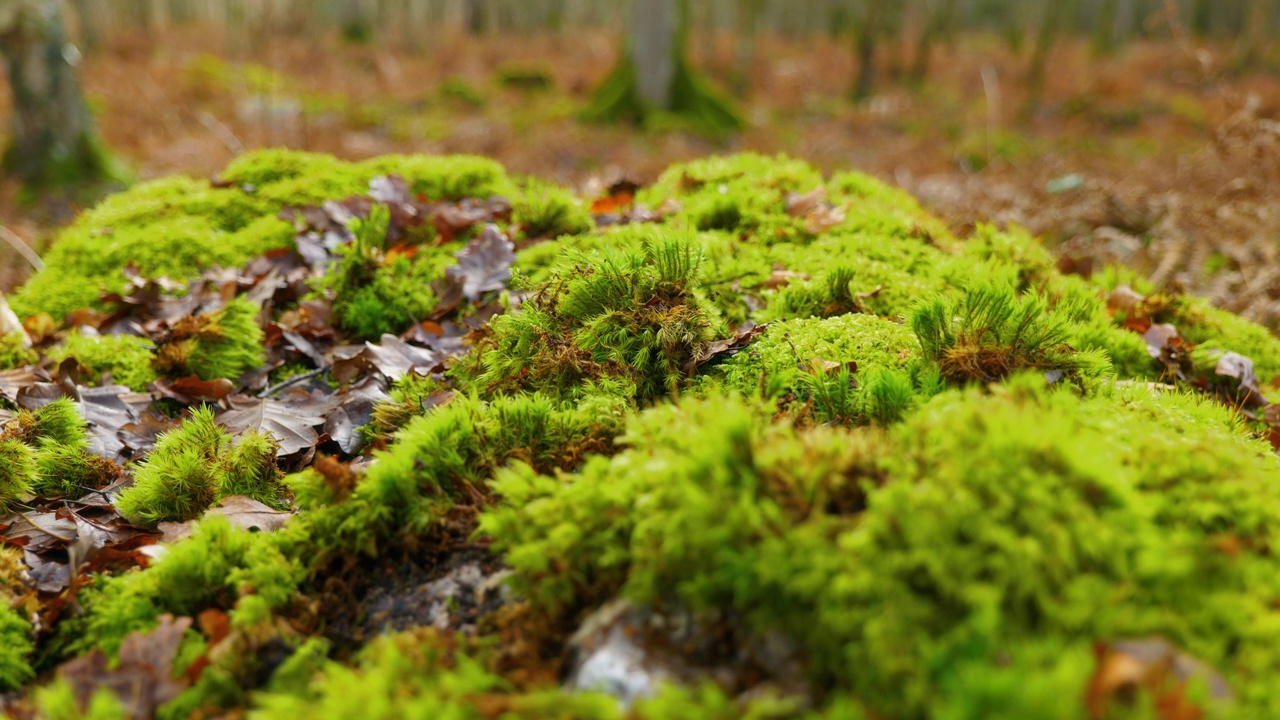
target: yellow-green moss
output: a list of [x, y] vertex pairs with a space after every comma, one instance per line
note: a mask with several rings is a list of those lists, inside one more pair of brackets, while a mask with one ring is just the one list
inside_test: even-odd
[[27, 339], [21, 332], [13, 332], [0, 336], [0, 370], [7, 370], [22, 367], [37, 362], [39, 358], [38, 353], [23, 346], [27, 343]]
[[87, 335], [74, 330], [62, 342], [47, 351], [47, 356], [59, 364], [69, 358], [73, 358], [88, 371], [84, 377], [89, 384], [95, 384], [104, 374], [109, 374], [112, 382], [139, 392], [157, 378], [151, 363], [154, 344], [145, 338], [128, 335]]
[[116, 505], [122, 515], [135, 522], [183, 521], [193, 519], [217, 500], [232, 495], [245, 495], [267, 503], [277, 503], [280, 489], [275, 461], [276, 444], [270, 437], [249, 429], [234, 439], [222, 428], [215, 424], [212, 409], [198, 409], [179, 427], [160, 436], [154, 449], [134, 471], [135, 483], [118, 496]]
[[359, 163], [347, 163], [326, 155], [283, 150], [269, 150], [246, 154], [229, 165], [220, 176], [229, 187], [212, 187], [208, 181], [177, 177], [140, 184], [108, 198], [58, 236], [46, 256], [47, 269], [34, 276], [11, 300], [15, 311], [23, 317], [45, 311], [58, 319], [80, 307], [97, 306], [100, 292], [124, 289], [126, 281], [120, 270], [134, 263], [144, 275], [187, 279], [203, 268], [219, 265], [232, 268], [268, 250], [289, 246], [295, 233], [291, 224], [275, 217], [284, 206], [308, 206], [367, 192], [369, 180], [381, 174], [399, 173], [409, 181], [412, 191], [438, 200], [514, 194], [515, 189], [498, 162], [476, 157], [387, 156]]

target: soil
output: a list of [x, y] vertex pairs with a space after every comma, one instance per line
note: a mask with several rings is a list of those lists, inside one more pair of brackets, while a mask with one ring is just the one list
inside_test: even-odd
[[[84, 57], [82, 75], [107, 143], [145, 179], [172, 174], [213, 175], [241, 150], [281, 145], [357, 159], [392, 152], [483, 154], [498, 159], [514, 174], [531, 174], [572, 184], [589, 195], [620, 175], [645, 183], [670, 163], [721, 151], [782, 152], [808, 160], [824, 170], [859, 168], [911, 191], [961, 233], [981, 222], [1022, 224], [1061, 252], [1068, 269], [1087, 272], [1109, 262], [1126, 263], [1164, 285], [1199, 294], [1274, 328], [1280, 320], [1279, 214], [1268, 204], [1280, 179], [1280, 78], [1268, 73], [1230, 74], [1227, 51], [1175, 41], [1133, 43], [1112, 57], [1096, 58], [1082, 40], [1056, 48], [1042, 102], [1027, 114], [1023, 86], [1026, 63], [994, 38], [974, 36], [937, 51], [928, 82], [917, 90], [885, 77], [872, 99], [856, 105], [845, 99], [854, 64], [846, 42], [823, 38], [761, 38], [757, 43], [745, 113], [750, 128], [730, 140], [715, 141], [676, 131], [638, 133], [632, 128], [585, 125], [574, 118], [615, 58], [615, 36], [601, 29], [556, 36], [483, 38], [429, 37], [391, 47], [348, 45], [335, 39], [270, 37], [255, 57], [227, 57], [221, 35], [212, 28], [169, 28], [161, 37], [129, 36]], [[9, 180], [0, 182], [0, 224], [38, 248], [75, 215], [76, 202], [45, 197], [33, 203]], [[692, 47], [700, 66], [723, 85], [733, 71], [733, 38], [697, 38]], [[0, 242], [0, 292], [14, 289], [29, 271], [26, 262]], [[549, 90], [501, 84], [500, 70], [514, 68], [544, 69], [554, 80]], [[0, 96], [0, 128], [7, 123], [9, 98]]]

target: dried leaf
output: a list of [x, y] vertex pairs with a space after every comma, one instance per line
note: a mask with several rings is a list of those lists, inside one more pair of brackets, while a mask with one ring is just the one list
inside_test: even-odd
[[495, 225], [487, 225], [479, 237], [473, 240], [461, 251], [456, 254], [458, 264], [446, 270], [449, 277], [461, 280], [463, 297], [472, 302], [477, 302], [483, 293], [502, 289], [511, 278], [511, 267], [515, 261], [514, 246]]
[[186, 686], [172, 678], [172, 665], [184, 634], [193, 622], [187, 617], [174, 619], [172, 615], [162, 615], [158, 627], [146, 633], [135, 632], [126, 637], [120, 649], [118, 666], [109, 669], [109, 659], [100, 649], [65, 663], [58, 668], [58, 675], [70, 685], [81, 707], [86, 707], [91, 696], [103, 687], [116, 695], [128, 716], [140, 720], [152, 718], [159, 706], [176, 698]]
[[279, 445], [278, 453], [283, 458], [313, 447], [319, 438], [314, 429], [325, 422], [322, 416], [304, 413], [310, 409], [299, 403], [289, 403], [274, 399], [232, 397], [229, 401], [232, 409], [218, 416], [216, 422], [236, 434], [250, 428], [270, 434]]
[[1227, 352], [1216, 362], [1215, 373], [1220, 378], [1228, 378], [1233, 386], [1229, 392], [1229, 401], [1234, 405], [1247, 409], [1255, 409], [1267, 406], [1268, 402], [1259, 386], [1252, 360], [1235, 352]]
[[699, 368], [722, 355], [731, 356], [742, 350], [767, 329], [768, 324], [756, 325], [752, 323], [747, 323], [737, 331], [734, 337], [716, 341], [707, 345], [698, 357], [690, 359], [684, 366], [685, 372], [691, 374]]
[[1170, 642], [1162, 638], [1149, 638], [1100, 644], [1095, 648], [1098, 664], [1086, 690], [1086, 708], [1091, 717], [1097, 720], [1109, 717], [1109, 709], [1122, 702], [1132, 702], [1137, 690], [1147, 690], [1154, 698], [1159, 720], [1200, 720], [1205, 711], [1193, 703], [1186, 693], [1192, 683], [1201, 684], [1209, 693], [1209, 700], [1215, 702], [1231, 702], [1234, 694], [1221, 675], [1202, 662], [1182, 652]]
[[[294, 514], [290, 512], [276, 510], [247, 496], [237, 495], [224, 498], [205, 512], [201, 519], [216, 515], [226, 518], [232, 526], [254, 532], [273, 532], [280, 529]], [[172, 543], [190, 536], [200, 519], [180, 523], [170, 522], [160, 522], [156, 528], [163, 534], [159, 540], [163, 543]]]

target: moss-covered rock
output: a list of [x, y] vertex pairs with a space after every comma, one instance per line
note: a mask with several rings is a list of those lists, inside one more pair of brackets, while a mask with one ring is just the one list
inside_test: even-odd
[[[272, 441], [252, 432], [233, 438], [199, 410], [136, 466], [117, 507], [135, 521], [195, 518], [219, 496], [246, 494], [299, 509], [281, 531], [249, 534], [210, 516], [149, 569], [93, 577], [77, 597], [85, 613], [63, 618], [40, 650], [50, 663], [96, 647], [115, 654], [127, 633], [154, 628], [163, 614], [229, 613], [233, 639], [193, 631], [181, 668], [209, 649], [205, 675], [161, 713], [407, 717], [411, 715], [597, 717], [1066, 718], [1139, 717], [1176, 692], [1206, 718], [1262, 718], [1280, 714], [1270, 680], [1280, 668], [1280, 573], [1271, 536], [1280, 523], [1280, 467], [1262, 407], [1243, 412], [1221, 400], [1206, 376], [1228, 351], [1252, 358], [1264, 393], [1280, 370], [1280, 342], [1265, 330], [1195, 299], [1151, 296], [1144, 320], [1174, 323], [1187, 343], [1188, 375], [1172, 378], [1110, 292], [1139, 280], [1110, 269], [1090, 279], [1061, 275], [1049, 254], [1025, 233], [984, 227], [958, 240], [907, 196], [856, 172], [825, 178], [803, 162], [747, 154], [674, 166], [637, 199], [663, 216], [659, 222], [594, 229], [570, 192], [539, 183], [512, 184], [497, 165], [478, 159], [390, 158], [349, 165], [318, 155], [273, 151], [241, 158], [222, 175], [227, 187], [173, 179], [91, 211], [58, 244], [110, 248], [109, 224], [140, 247], [144, 230], [190, 247], [185, 258], [148, 260], [144, 270], [190, 276], [192, 256], [217, 233], [275, 232], [276, 210], [363, 193], [374, 174], [402, 173], [414, 191], [439, 200], [508, 194], [515, 210], [507, 228], [519, 242], [511, 287], [480, 314], [465, 304], [454, 318], [476, 329], [443, 375], [401, 377], [373, 410], [367, 463], [319, 454], [310, 467], [278, 483]], [[318, 636], [342, 624], [368, 588], [413, 566], [436, 570], [468, 552], [514, 571], [497, 610], [457, 636], [428, 629], [391, 634], [354, 649]], [[420, 249], [411, 262], [385, 248], [386, 220], [375, 212], [314, 291], [331, 302], [342, 339], [400, 332], [442, 303], [435, 287], [464, 238]], [[604, 694], [564, 694], [558, 685], [578, 622], [621, 599], [688, 639], [662, 651], [684, 656], [673, 685], [625, 711]], [[170, 375], [233, 378], [262, 363], [257, 310], [241, 299], [155, 347], [72, 334], [40, 351], [141, 387], [123, 352]], [[97, 483], [83, 469], [84, 422], [66, 401], [16, 417], [0, 443], [0, 498], [9, 503]], [[1138, 683], [1123, 694], [1096, 689], [1106, 647], [1155, 635], [1211, 669], [1215, 689]], [[23, 310], [59, 314], [80, 305], [47, 295], [58, 282], [118, 284], [128, 247], [94, 268], [55, 258], [23, 297]], [[28, 644], [11, 661], [0, 653], [0, 679], [23, 684]], [[235, 326], [236, 347], [220, 349], [207, 328]], [[243, 239], [240, 262], [274, 242]], [[284, 657], [237, 656], [255, 643]], [[275, 377], [300, 371], [296, 356]], [[31, 637], [20, 616], [13, 637]], [[65, 703], [57, 686], [41, 697]]]

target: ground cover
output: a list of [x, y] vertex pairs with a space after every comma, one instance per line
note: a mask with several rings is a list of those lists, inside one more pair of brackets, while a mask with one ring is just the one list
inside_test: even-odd
[[1196, 298], [1160, 292], [1123, 267], [1069, 275], [1029, 234], [986, 227], [959, 238], [906, 194], [859, 173], [824, 174], [793, 158], [738, 154], [673, 165], [646, 188], [622, 183], [588, 198], [543, 182], [513, 182], [499, 164], [477, 157], [386, 156], [355, 164], [295, 151], [246, 154], [210, 180], [165, 179], [139, 185], [83, 214], [48, 251], [48, 267], [9, 299], [26, 329], [6, 337], [0, 370], [0, 633], [0, 681], [9, 713], [55, 717], [323, 716], [594, 717], [925, 717], [1246, 718], [1273, 716], [1278, 574], [1269, 534], [1279, 520], [1280, 342], [1265, 329]]

